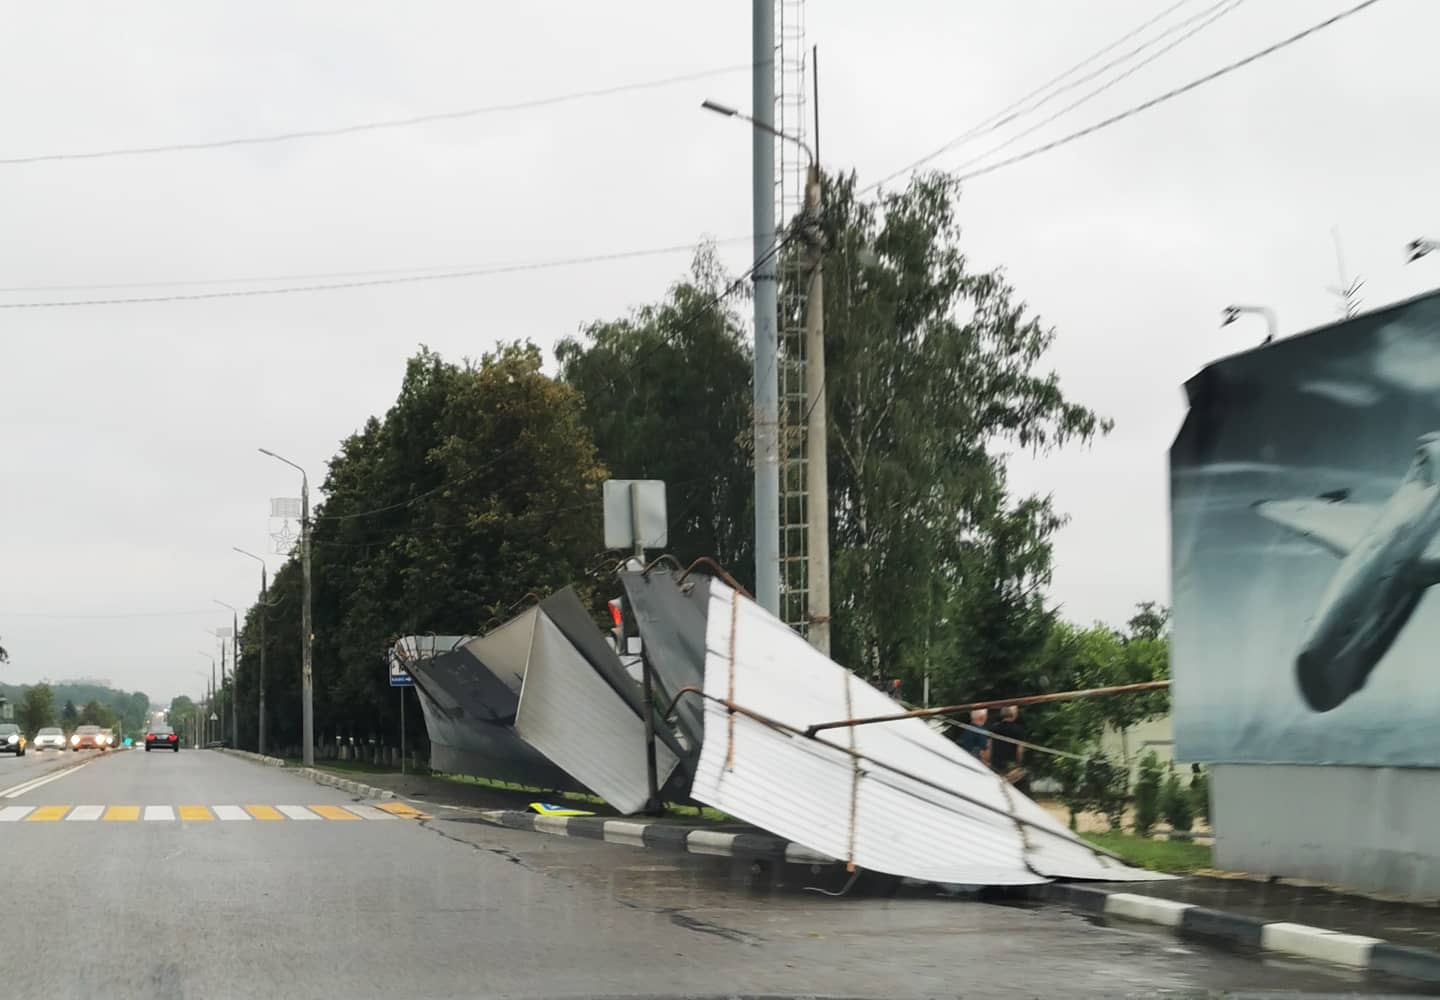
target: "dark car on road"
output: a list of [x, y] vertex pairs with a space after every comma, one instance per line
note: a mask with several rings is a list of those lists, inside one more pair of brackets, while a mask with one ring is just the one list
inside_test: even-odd
[[145, 738], [145, 750], [149, 753], [152, 749], [171, 750], [178, 753], [179, 747], [178, 736], [170, 726], [161, 724], [151, 727], [147, 732]]
[[27, 742], [26, 738], [17, 725], [12, 723], [0, 724], [0, 752], [11, 753], [17, 756], [24, 756], [26, 752]]

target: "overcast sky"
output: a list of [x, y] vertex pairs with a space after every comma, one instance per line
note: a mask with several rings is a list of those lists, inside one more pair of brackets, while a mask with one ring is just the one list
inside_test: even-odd
[[[1091, 449], [1014, 463], [1016, 489], [1050, 491], [1072, 520], [1059, 537], [1053, 596], [1073, 619], [1122, 621], [1133, 602], [1169, 596], [1166, 448], [1184, 412], [1179, 384], [1211, 358], [1259, 342], [1258, 317], [1218, 330], [1219, 309], [1233, 300], [1273, 306], [1287, 334], [1334, 318], [1335, 226], [1369, 307], [1440, 285], [1440, 256], [1404, 267], [1403, 243], [1440, 230], [1435, 200], [1437, 79], [1432, 60], [1440, 7], [1424, 0], [1386, 0], [1311, 39], [1115, 127], [969, 183], [961, 205], [974, 265], [1004, 266], [1024, 297], [1060, 334], [1049, 362], [1072, 395], [1116, 419], [1115, 433]], [[269, 550], [268, 498], [298, 493], [297, 476], [255, 450], [265, 445], [305, 465], [318, 483], [339, 440], [392, 402], [405, 359], [423, 342], [450, 357], [478, 356], [499, 339], [529, 338], [546, 347], [590, 321], [657, 298], [688, 264], [681, 254], [464, 280], [278, 296], [0, 312], [0, 639], [12, 654], [7, 681], [96, 676], [161, 699], [201, 689], [208, 630], [230, 620], [211, 600], [248, 603], [259, 568], [230, 549]], [[421, 126], [275, 144], [153, 155], [0, 165], [0, 286], [169, 282], [378, 269], [477, 267], [669, 246], [749, 234], [750, 143], [745, 127], [699, 111], [704, 96], [749, 109], [750, 81], [745, 69], [666, 87]], [[60, 1], [11, 7], [0, 45], [0, 159], [252, 136], [511, 102], [740, 65], [751, 59], [747, 3], [182, 3], [117, 5]], [[1163, 9], [1158, 0], [991, 0], [876, 3], [810, 0], [806, 41], [820, 47], [823, 161], [874, 181], [930, 151]], [[1006, 149], [1014, 152], [1073, 130], [1260, 48], [1353, 3], [1250, 0], [1096, 99]], [[204, 291], [241, 285], [0, 292], [0, 303]], [[933, 165], [954, 168], [1014, 134], [1001, 131], [947, 153]], [[733, 241], [720, 249], [735, 272], [749, 265], [749, 246]], [[1023, 128], [1093, 88], [1089, 84], [1014, 125]], [[1211, 0], [1190, 0], [1159, 27], [1205, 12]]]

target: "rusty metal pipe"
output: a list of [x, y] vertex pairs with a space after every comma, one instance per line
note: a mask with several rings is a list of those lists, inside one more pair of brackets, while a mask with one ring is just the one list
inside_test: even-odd
[[684, 572], [676, 583], [683, 582], [697, 567], [706, 566], [719, 578], [739, 593], [752, 600], [754, 599], [752, 594], [736, 581], [734, 577], [711, 557], [701, 556], [695, 560]]
[[1164, 680], [1039, 695], [995, 699], [942, 707], [912, 710], [906, 712], [846, 720], [839, 720], [815, 724], [805, 729], [805, 735], [813, 737], [817, 733], [824, 730], [911, 719], [921, 719], [982, 709], [1024, 706], [1106, 695], [1156, 690], [1170, 687], [1171, 681]]

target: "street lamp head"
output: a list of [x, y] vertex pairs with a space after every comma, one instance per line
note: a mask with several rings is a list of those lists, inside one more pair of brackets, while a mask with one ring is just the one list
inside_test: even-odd
[[270, 450], [263, 448], [258, 448], [259, 452], [267, 456], [279, 459], [280, 457]]
[[706, 99], [702, 102], [701, 107], [705, 109], [727, 117], [736, 117], [740, 114], [737, 109]]

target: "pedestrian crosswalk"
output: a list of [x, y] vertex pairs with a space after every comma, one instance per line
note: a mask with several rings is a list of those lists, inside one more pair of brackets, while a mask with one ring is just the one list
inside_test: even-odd
[[380, 821], [402, 819], [429, 819], [428, 815], [404, 803], [383, 802], [372, 806], [363, 804], [331, 805], [232, 804], [216, 805], [187, 804], [175, 805], [49, 805], [39, 806], [13, 805], [0, 808], [0, 823], [91, 822], [189, 823], [193, 822], [314, 821]]

